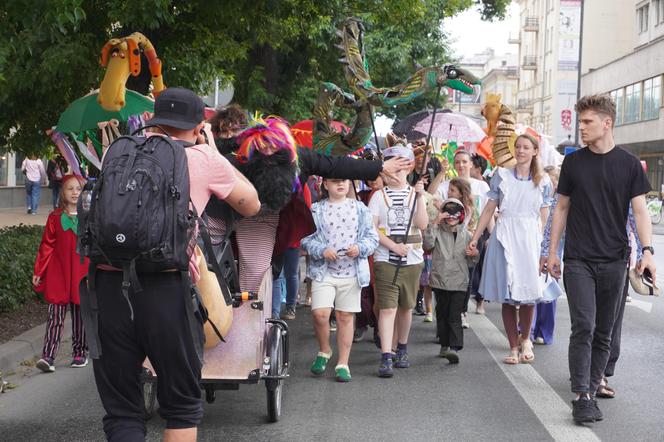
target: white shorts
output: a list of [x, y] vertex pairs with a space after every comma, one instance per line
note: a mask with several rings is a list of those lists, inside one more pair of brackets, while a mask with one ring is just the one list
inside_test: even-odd
[[356, 276], [348, 278], [335, 278], [327, 274], [322, 281], [312, 281], [312, 298], [311, 309], [330, 308], [334, 307], [336, 310], [344, 312], [361, 312], [361, 289]]

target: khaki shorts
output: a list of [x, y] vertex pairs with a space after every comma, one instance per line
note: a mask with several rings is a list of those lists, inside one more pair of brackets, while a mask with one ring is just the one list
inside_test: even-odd
[[376, 301], [379, 309], [386, 309], [399, 307], [403, 309], [410, 309], [415, 308], [420, 277], [424, 263], [403, 266], [399, 269], [399, 273], [396, 284], [392, 284], [397, 267], [396, 265], [386, 262], [374, 262], [374, 279], [377, 299]]
[[312, 297], [311, 310], [323, 308], [334, 308], [339, 311], [356, 313], [361, 311], [361, 289], [356, 276], [348, 278], [336, 278], [326, 274], [322, 281], [312, 281]]

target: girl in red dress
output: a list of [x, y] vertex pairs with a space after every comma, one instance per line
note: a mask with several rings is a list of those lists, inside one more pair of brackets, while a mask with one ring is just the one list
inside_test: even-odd
[[85, 367], [88, 362], [86, 354], [87, 349], [80, 311], [79, 284], [87, 274], [89, 262], [86, 258], [82, 263], [80, 255], [76, 251], [78, 219], [77, 214], [77, 202], [82, 189], [83, 178], [72, 175], [63, 176], [59, 207], [49, 214], [35, 263], [32, 281], [35, 291], [43, 293], [46, 301], [49, 305], [47, 322], [42, 357], [35, 366], [45, 372], [55, 372], [54, 362], [60, 342], [67, 309], [70, 305], [72, 320], [72, 367]]

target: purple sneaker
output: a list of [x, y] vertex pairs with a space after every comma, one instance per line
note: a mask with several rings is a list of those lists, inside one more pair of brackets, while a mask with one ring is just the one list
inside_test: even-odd
[[397, 368], [408, 368], [410, 367], [410, 363], [408, 357], [407, 351], [399, 349], [397, 349], [397, 350], [394, 363], [394, 367]]
[[378, 371], [378, 376], [384, 378], [389, 378], [393, 377], [393, 363], [391, 357], [386, 358], [382, 356]]
[[84, 367], [88, 365], [88, 361], [87, 357], [83, 356], [77, 356], [79, 357], [74, 357], [72, 361], [70, 366], [76, 368], [80, 368]]

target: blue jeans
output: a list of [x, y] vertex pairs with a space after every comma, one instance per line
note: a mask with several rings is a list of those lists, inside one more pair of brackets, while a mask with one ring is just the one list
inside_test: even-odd
[[25, 184], [26, 192], [26, 207], [33, 213], [37, 213], [39, 202], [40, 200], [41, 186], [39, 181], [32, 181], [26, 180]]
[[282, 291], [280, 279], [284, 278], [286, 282], [286, 303], [287, 307], [295, 307], [299, 286], [299, 279], [298, 275], [299, 263], [299, 248], [288, 248], [283, 255], [283, 270], [278, 278], [273, 279], [272, 311], [274, 318], [279, 315], [282, 296]]
[[62, 185], [60, 182], [54, 182], [56, 181], [52, 182], [52, 199], [53, 209], [55, 209], [58, 207], [60, 192]]

